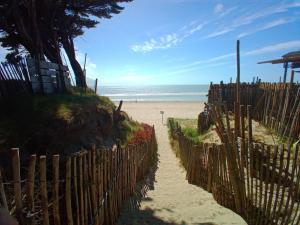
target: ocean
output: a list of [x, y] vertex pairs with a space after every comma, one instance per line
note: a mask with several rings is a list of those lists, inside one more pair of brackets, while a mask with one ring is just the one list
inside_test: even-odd
[[137, 101], [148, 102], [175, 101], [201, 102], [207, 101], [207, 97], [209, 85], [155, 85], [151, 86], [98, 86], [98, 94], [102, 96], [107, 96], [113, 101], [119, 101], [121, 100], [126, 101], [130, 101], [134, 102]]

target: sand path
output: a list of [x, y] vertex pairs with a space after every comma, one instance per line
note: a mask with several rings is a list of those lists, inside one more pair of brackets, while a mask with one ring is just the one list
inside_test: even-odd
[[[121, 225], [141, 225], [146, 224], [157, 225], [172, 224], [176, 225], [191, 224], [203, 225], [224, 224], [246, 224], [241, 217], [229, 210], [217, 204], [214, 200], [211, 194], [198, 187], [189, 184], [185, 179], [185, 173], [184, 169], [180, 167], [179, 162], [171, 148], [168, 137], [167, 126], [162, 124], [160, 112], [162, 109], [165, 113], [165, 118], [169, 117], [196, 118], [197, 114], [202, 110], [203, 105], [196, 103], [125, 103], [123, 109], [134, 119], [155, 125], [156, 133], [158, 144], [159, 161], [158, 166], [153, 183], [153, 186], [150, 184], [150, 190], [147, 191], [146, 195], [138, 199], [138, 203], [132, 200], [127, 205], [122, 212], [118, 224]], [[150, 177], [147, 183], [152, 183]]]

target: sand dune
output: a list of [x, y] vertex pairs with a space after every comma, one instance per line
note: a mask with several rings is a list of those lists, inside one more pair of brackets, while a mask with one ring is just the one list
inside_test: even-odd
[[147, 224], [156, 225], [175, 224], [173, 225], [186, 224], [211, 225], [218, 224], [246, 224], [240, 216], [225, 208], [217, 204], [214, 200], [211, 194], [198, 187], [189, 184], [185, 179], [185, 170], [179, 166], [179, 161], [175, 156], [169, 143], [167, 128], [166, 124], [162, 124], [160, 111], [164, 111], [165, 123], [167, 117], [196, 118], [197, 114], [203, 109], [203, 104], [197, 103], [173, 103], [124, 103], [123, 109], [130, 114], [134, 119], [155, 125], [158, 144], [159, 161], [157, 171], [153, 173], [141, 187], [142, 191], [137, 191], [136, 196], [132, 198], [122, 212], [118, 224], [121, 225], [140, 225]]

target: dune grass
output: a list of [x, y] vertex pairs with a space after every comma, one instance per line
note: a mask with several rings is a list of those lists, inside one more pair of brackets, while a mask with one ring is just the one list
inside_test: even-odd
[[[102, 109], [110, 114], [117, 108], [109, 98], [97, 95], [90, 90], [85, 91], [81, 89], [74, 89], [69, 93], [64, 94], [27, 96], [21, 97], [13, 97], [0, 101], [0, 147], [7, 148], [16, 146], [21, 147], [27, 143], [30, 139], [38, 133], [47, 129], [64, 129], [73, 124], [85, 123], [92, 116], [96, 116], [95, 111], [98, 109]], [[127, 118], [125, 120], [118, 123], [116, 129], [116, 138], [119, 138], [123, 143], [130, 139], [131, 133], [139, 128], [139, 124]], [[89, 132], [84, 130], [81, 132]]]
[[174, 121], [178, 123], [182, 129], [182, 131], [184, 135], [185, 136], [191, 140], [196, 144], [203, 142], [203, 137], [202, 135], [198, 133], [197, 126], [197, 119], [190, 119], [174, 118]]

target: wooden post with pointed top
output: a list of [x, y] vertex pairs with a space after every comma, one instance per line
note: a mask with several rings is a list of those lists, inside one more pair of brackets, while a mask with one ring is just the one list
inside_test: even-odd
[[97, 79], [96, 77], [94, 90], [95, 94], [97, 94], [98, 81], [98, 77]]
[[24, 221], [22, 213], [23, 204], [22, 203], [22, 192], [21, 183], [20, 166], [20, 162], [19, 149], [17, 148], [13, 148], [11, 149], [12, 155], [13, 174], [14, 188], [14, 197], [16, 208], [16, 213], [18, 218], [21, 223]]
[[61, 224], [60, 219], [59, 200], [59, 155], [54, 155], [52, 156], [53, 170], [53, 211], [54, 223], [55, 225], [59, 225]]
[[40, 185], [41, 201], [42, 215], [43, 225], [49, 225], [49, 219], [48, 202], [48, 196], [47, 183], [47, 179], [46, 172], [47, 174], [46, 163], [46, 156], [42, 155], [39, 159], [40, 173]]
[[66, 162], [65, 184], [65, 200], [66, 206], [67, 224], [69, 225], [73, 225], [73, 217], [72, 208], [71, 191], [72, 193], [71, 184], [71, 158], [69, 157]]
[[236, 116], [235, 118], [237, 118], [235, 122], [235, 131], [238, 132], [234, 135], [237, 137], [240, 136], [240, 97], [241, 99], [240, 94], [240, 42], [241, 41], [237, 40], [236, 54], [237, 58], [237, 70], [236, 87], [236, 108], [235, 112]]
[[284, 65], [284, 70], [283, 83], [286, 83], [287, 76], [288, 66], [288, 62], [285, 62]]
[[30, 215], [30, 219], [29, 217], [27, 222], [28, 224], [29, 225], [33, 225], [35, 224], [34, 209], [34, 191], [35, 175], [36, 159], [36, 155], [34, 154], [35, 155], [31, 155], [29, 159], [28, 176], [27, 178], [26, 197], [27, 206], [28, 210], [27, 215]]
[[4, 187], [2, 177], [2, 173], [0, 168], [0, 198], [2, 205], [3, 208], [8, 211], [8, 207], [7, 200]]

